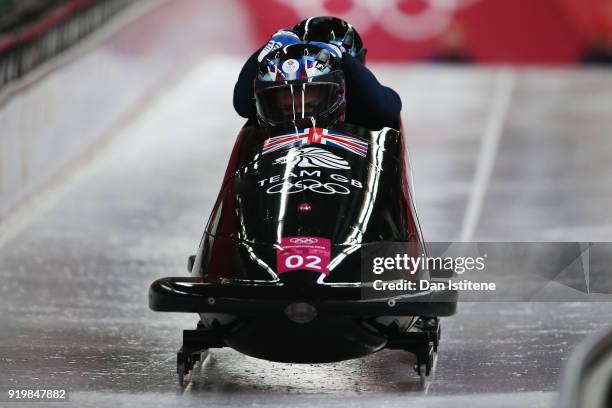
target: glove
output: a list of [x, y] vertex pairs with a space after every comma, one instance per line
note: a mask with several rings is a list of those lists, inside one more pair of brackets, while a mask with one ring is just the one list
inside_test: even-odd
[[264, 57], [273, 51], [288, 45], [293, 44], [297, 44], [302, 43], [302, 41], [297, 34], [290, 30], [286, 29], [281, 29], [276, 32], [270, 39], [258, 56], [257, 60], [261, 63]]
[[313, 45], [314, 45], [327, 50], [338, 60], [342, 60], [344, 51], [345, 53], [346, 51], [340, 42], [334, 42], [328, 43], [316, 41], [312, 41], [307, 43]]

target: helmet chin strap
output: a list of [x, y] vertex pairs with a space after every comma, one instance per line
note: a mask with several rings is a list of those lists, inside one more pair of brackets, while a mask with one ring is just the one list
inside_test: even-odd
[[293, 85], [289, 85], [290, 87], [291, 96], [292, 100], [293, 121], [295, 122], [296, 120], [296, 114], [295, 101], [295, 97], [294, 92]]
[[303, 83], [302, 86], [302, 105], [301, 107], [302, 119], [304, 119], [305, 111], [305, 83]]

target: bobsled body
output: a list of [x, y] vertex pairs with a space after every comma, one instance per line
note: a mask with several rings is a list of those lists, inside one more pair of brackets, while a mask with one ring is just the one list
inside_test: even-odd
[[364, 297], [364, 288], [371, 287], [374, 274], [362, 264], [362, 252], [367, 246], [387, 242], [411, 243], [419, 252], [425, 251], [410, 186], [410, 166], [401, 133], [389, 128], [374, 132], [344, 124], [327, 129], [243, 128], [235, 144], [221, 188], [195, 257], [190, 264], [191, 277], [158, 279], [150, 288], [150, 305], [153, 310], [192, 312], [200, 314], [199, 332], [209, 335], [206, 348], [228, 346], [251, 356], [282, 362], [327, 362], [359, 357], [387, 347], [410, 349], [411, 341], [398, 343], [423, 317], [432, 318], [437, 330], [437, 316], [453, 315], [456, 304], [452, 297], [432, 291], [411, 294], [394, 300]]

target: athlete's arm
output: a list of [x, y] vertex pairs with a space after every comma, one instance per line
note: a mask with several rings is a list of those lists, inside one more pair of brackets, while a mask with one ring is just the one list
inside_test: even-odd
[[346, 122], [374, 129], [379, 129], [387, 126], [398, 129], [402, 104], [400, 97], [394, 90], [379, 83], [371, 71], [349, 54], [344, 54], [343, 59], [343, 69], [346, 77], [347, 111]]
[[237, 113], [241, 116], [248, 119], [252, 119], [256, 118], [256, 111], [254, 93], [254, 81], [257, 71], [258, 62], [257, 58], [262, 49], [259, 49], [246, 61], [239, 75], [234, 89], [233, 102], [234, 107]]

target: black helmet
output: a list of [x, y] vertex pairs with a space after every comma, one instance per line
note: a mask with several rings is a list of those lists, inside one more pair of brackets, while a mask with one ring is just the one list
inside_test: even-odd
[[319, 16], [306, 19], [297, 24], [292, 28], [303, 41], [319, 41], [328, 43], [333, 41], [341, 43], [348, 52], [354, 57], [365, 64], [365, 56], [367, 51], [364, 47], [361, 38], [352, 25], [339, 18], [327, 16]]
[[267, 55], [259, 65], [254, 87], [258, 120], [263, 126], [272, 126], [290, 123], [305, 127], [314, 125], [324, 127], [344, 119], [345, 105], [345, 84], [344, 75], [338, 63], [329, 51], [311, 44], [292, 44], [274, 51]]

